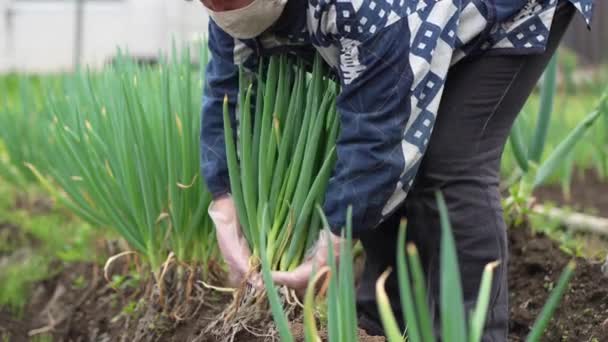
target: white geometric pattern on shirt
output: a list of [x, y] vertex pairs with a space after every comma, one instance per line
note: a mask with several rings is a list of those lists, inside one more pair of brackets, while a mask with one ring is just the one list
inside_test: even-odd
[[342, 47], [340, 55], [340, 67], [342, 74], [342, 80], [344, 84], [349, 85], [355, 81], [365, 70], [366, 66], [362, 64], [359, 59], [359, 47], [361, 43], [360, 41], [354, 40], [348, 38], [344, 38], [341, 43]]
[[[410, 116], [405, 129], [402, 144], [402, 151], [405, 164], [399, 181], [394, 192], [388, 200], [382, 210], [382, 215], [385, 217], [394, 211], [399, 204], [405, 199], [413, 181], [413, 177], [404, 177], [415, 172], [423, 156], [432, 132], [442, 93], [443, 87], [454, 49], [456, 37], [454, 29], [449, 23], [453, 22], [454, 17], [466, 12], [461, 10], [451, 1], [441, 1], [434, 3], [431, 7], [411, 13], [407, 18], [411, 34], [409, 60], [414, 76], [412, 87], [412, 94]], [[483, 27], [473, 24], [459, 27], [459, 35], [476, 36]]]
[[[321, 14], [321, 33], [341, 33], [343, 38], [340, 39], [341, 50], [340, 57], [340, 67], [343, 77], [344, 84], [352, 84], [367, 68], [359, 61], [359, 45], [366, 39], [372, 36], [382, 29], [392, 25], [402, 18], [406, 11], [405, 0], [374, 0], [368, 1], [336, 0], [334, 4], [331, 4], [326, 12]], [[319, 17], [320, 6], [316, 6], [313, 12], [314, 17]], [[333, 18], [335, 22], [323, 20], [328, 18]], [[324, 23], [329, 27], [324, 27]]]

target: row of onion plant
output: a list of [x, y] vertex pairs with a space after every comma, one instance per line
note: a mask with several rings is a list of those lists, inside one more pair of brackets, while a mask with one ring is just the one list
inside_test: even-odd
[[[45, 154], [44, 165], [28, 164], [30, 169], [53, 195], [79, 216], [96, 226], [111, 228], [117, 231], [135, 253], [142, 255], [147, 262], [158, 285], [162, 284], [169, 264], [177, 265], [177, 278], [183, 277], [186, 271], [202, 265], [200, 269], [207, 270], [207, 264], [217, 256], [212, 224], [206, 213], [211, 198], [200, 176], [200, 154], [201, 98], [204, 74], [197, 74], [192, 65], [189, 50], [179, 55], [175, 51], [171, 59], [162, 59], [158, 66], [141, 66], [122, 54], [113, 65], [98, 73], [82, 71], [65, 80], [59, 92], [48, 90], [45, 102], [48, 141], [38, 146]], [[207, 63], [207, 50], [202, 48], [200, 57], [200, 65]]]
[[[574, 127], [568, 129], [567, 134], [554, 145], [549, 146], [548, 135], [555, 135], [550, 132], [551, 122], [560, 121], [555, 115], [554, 105], [556, 98], [557, 63], [554, 57], [544, 74], [541, 90], [539, 109], [535, 125], [530, 125], [528, 116], [524, 111], [515, 122], [509, 138], [509, 150], [512, 152], [503, 158], [503, 162], [515, 161], [515, 171], [508, 181], [510, 196], [505, 200], [504, 205], [509, 217], [514, 218], [517, 225], [529, 211], [531, 203], [530, 199], [534, 189], [549, 182], [559, 173], [565, 195], [569, 194], [570, 185], [575, 167], [574, 162], [576, 148], [580, 145], [590, 144], [597, 153], [599, 165], [603, 165], [608, 156], [603, 149], [607, 135], [602, 130], [608, 123], [608, 86], [603, 92], [592, 110], [585, 116], [580, 118]], [[602, 133], [598, 138], [597, 132]], [[595, 135], [588, 135], [589, 131]]]

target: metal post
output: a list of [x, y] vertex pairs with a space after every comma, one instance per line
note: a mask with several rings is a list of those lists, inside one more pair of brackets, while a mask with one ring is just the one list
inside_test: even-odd
[[73, 58], [73, 62], [74, 70], [76, 70], [80, 67], [82, 55], [83, 46], [84, 14], [84, 10], [85, 0], [75, 0], [75, 20], [74, 41]]
[[0, 0], [0, 8], [2, 11], [1, 15], [4, 17], [0, 20], [0, 24], [4, 25], [0, 29], [0, 34], [4, 37], [0, 37], [0, 42], [4, 43], [0, 47], [2, 56], [0, 57], [0, 61], [3, 65], [0, 66], [0, 70], [12, 72], [16, 70], [14, 35], [14, 10], [11, 3], [8, 1]]

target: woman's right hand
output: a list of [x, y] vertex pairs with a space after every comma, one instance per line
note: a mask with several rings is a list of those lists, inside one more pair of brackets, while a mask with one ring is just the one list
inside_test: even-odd
[[251, 254], [247, 241], [242, 233], [234, 201], [230, 195], [225, 195], [213, 201], [209, 208], [209, 214], [215, 225], [218, 245], [222, 255], [228, 267], [228, 285], [234, 287], [240, 287], [250, 271], [250, 265], [249, 261]]

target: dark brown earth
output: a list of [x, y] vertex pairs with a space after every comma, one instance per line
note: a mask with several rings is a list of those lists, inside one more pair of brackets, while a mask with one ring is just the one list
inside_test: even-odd
[[[5, 331], [10, 337], [10, 341], [30, 341], [34, 335], [53, 336], [54, 340], [63, 341], [77, 341], [88, 335], [94, 340], [107, 340], [110, 321], [119, 311], [120, 302], [101, 278], [99, 269], [96, 265], [84, 263], [69, 265], [64, 265], [57, 263], [54, 268], [64, 268], [58, 275], [37, 284], [32, 291], [31, 299], [21, 319], [17, 319], [6, 310], [0, 311], [0, 332]], [[84, 279], [84, 283], [80, 285], [78, 279]]]
[[[224, 341], [223, 337], [205, 331], [211, 322], [215, 321], [231, 301], [231, 296], [213, 292], [206, 293], [203, 301], [194, 302], [198, 309], [194, 317], [180, 322], [168, 318], [157, 305], [147, 306], [139, 302], [140, 307], [128, 313], [122, 307], [144, 296], [144, 289], [136, 290], [118, 291], [109, 286], [97, 265], [82, 263], [66, 267], [58, 276], [38, 284], [23, 316], [19, 319], [6, 310], [0, 310], [0, 337], [8, 336], [10, 342], [31, 341], [36, 336], [52, 336], [52, 341], [169, 341], [182, 342], [187, 341], [210, 342]], [[234, 342], [257, 342], [268, 341], [267, 337], [277, 335], [273, 328], [265, 328], [266, 323], [258, 327], [249, 327], [253, 333], [244, 331], [235, 335]], [[304, 330], [301, 323], [293, 322], [292, 331], [296, 341], [304, 341]], [[364, 331], [359, 330], [359, 340], [363, 342], [382, 342], [385, 338], [368, 336]], [[87, 286], [75, 286], [77, 278], [87, 279]], [[270, 318], [266, 308], [261, 315]]]
[[[511, 255], [509, 266], [509, 280], [511, 312], [510, 341], [523, 341], [539, 312], [549, 296], [549, 288], [556, 284], [562, 271], [572, 257], [564, 253], [555, 242], [543, 235], [533, 233], [525, 229], [511, 229], [509, 236]], [[602, 275], [602, 264], [576, 258], [577, 267], [569, 287], [548, 328], [543, 341], [594, 341], [599, 342], [608, 341], [608, 324], [603, 324], [608, 318], [608, 279]]]
[[561, 206], [568, 206], [579, 211], [604, 217], [608, 217], [608, 182], [605, 180], [601, 180], [597, 173], [592, 170], [576, 172], [570, 189], [571, 195], [567, 198], [559, 185], [552, 185], [540, 187], [535, 191], [535, 195], [540, 202], [549, 202]]

